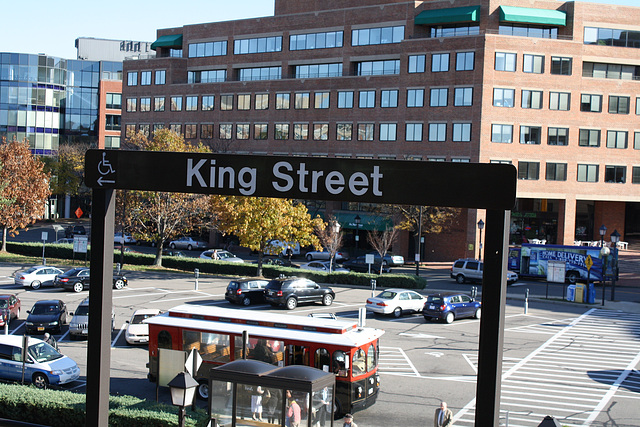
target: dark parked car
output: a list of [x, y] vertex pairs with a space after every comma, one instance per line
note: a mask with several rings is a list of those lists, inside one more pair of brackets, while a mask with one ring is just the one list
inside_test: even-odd
[[463, 293], [447, 292], [440, 293], [429, 295], [423, 309], [423, 315], [426, 321], [433, 319], [439, 319], [444, 321], [450, 323], [459, 318], [474, 317], [480, 320], [481, 314], [481, 302], [475, 300], [468, 295]]
[[162, 254], [164, 256], [184, 257], [186, 256], [184, 253], [178, 250], [170, 249], [163, 249]]
[[269, 282], [268, 280], [254, 279], [239, 279], [230, 281], [226, 289], [225, 295], [225, 299], [230, 302], [247, 306], [251, 305], [253, 303], [265, 303], [264, 294], [265, 288]]
[[335, 293], [331, 288], [323, 287], [309, 279], [297, 277], [287, 277], [285, 278], [279, 278], [271, 280], [268, 284], [265, 291], [265, 300], [274, 306], [283, 305], [290, 310], [295, 309], [299, 303], [314, 302], [320, 302], [326, 306], [331, 305], [335, 297]]
[[[56, 276], [54, 283], [54, 287], [62, 287], [67, 290], [72, 290], [76, 292], [80, 292], [85, 289], [88, 289], [90, 284], [90, 268], [73, 268], [60, 275]], [[124, 275], [113, 274], [113, 285], [114, 289], [121, 289], [129, 283]]]
[[68, 238], [73, 238], [74, 235], [87, 235], [87, 233], [85, 227], [81, 225], [77, 225], [75, 226], [68, 226], [65, 230], [65, 237]]
[[29, 314], [26, 320], [26, 332], [28, 335], [37, 333], [42, 334], [49, 331], [59, 333], [61, 330], [62, 325], [66, 323], [67, 315], [67, 308], [64, 302], [60, 300], [42, 300], [37, 302], [33, 305], [32, 309], [27, 311]]
[[[354, 272], [358, 272], [369, 273], [369, 266], [371, 266], [371, 273], [379, 274], [381, 265], [379, 261], [372, 264], [368, 264], [364, 261], [366, 261], [365, 256], [361, 256], [354, 259], [343, 262], [342, 266]], [[382, 266], [382, 273], [388, 273], [392, 270], [387, 263], [383, 263]]]
[[5, 294], [0, 296], [0, 327], [4, 327], [5, 323], [10, 323], [14, 319], [19, 318], [21, 305], [20, 299], [16, 295], [12, 294]]

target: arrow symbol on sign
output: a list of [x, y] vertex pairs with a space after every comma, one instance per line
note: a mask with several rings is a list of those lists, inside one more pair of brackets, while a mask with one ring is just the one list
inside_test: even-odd
[[404, 336], [408, 336], [414, 338], [430, 339], [437, 338], [444, 338], [439, 336], [430, 335], [419, 333], [415, 334], [411, 333], [399, 333], [398, 335]]
[[107, 180], [102, 178], [104, 177], [99, 177], [97, 181], [100, 186], [102, 186], [104, 184], [115, 184], [115, 181], [113, 180]]

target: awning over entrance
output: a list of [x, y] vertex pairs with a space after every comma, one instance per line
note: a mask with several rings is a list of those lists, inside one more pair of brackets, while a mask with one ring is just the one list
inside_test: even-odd
[[392, 222], [389, 218], [367, 213], [359, 212], [357, 213], [335, 213], [333, 214], [343, 229], [357, 229], [356, 224], [355, 217], [358, 216], [361, 218], [358, 230], [382, 230], [393, 226]]
[[558, 26], [566, 26], [566, 12], [555, 10], [530, 8], [510, 6], [499, 6], [500, 22], [509, 22], [535, 24]]
[[429, 10], [423, 11], [415, 17], [414, 22], [417, 25], [424, 25], [445, 24], [471, 22], [478, 22], [480, 17], [480, 6], [471, 6], [469, 7], [463, 7]]
[[183, 38], [183, 34], [178, 34], [174, 35], [164, 35], [159, 37], [155, 42], [151, 44], [151, 49], [155, 50], [160, 47], [177, 48], [182, 48]]

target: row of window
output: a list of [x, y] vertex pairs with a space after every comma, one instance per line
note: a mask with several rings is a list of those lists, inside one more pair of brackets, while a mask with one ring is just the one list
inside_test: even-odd
[[[596, 164], [577, 164], [576, 182], [599, 182], [600, 165]], [[627, 166], [617, 165], [605, 165], [604, 170], [604, 183], [619, 183], [623, 184], [627, 182]], [[518, 179], [525, 180], [540, 180], [540, 163], [529, 161], [518, 161]], [[545, 179], [548, 181], [567, 181], [567, 163], [560, 163], [546, 162]], [[632, 184], [640, 184], [640, 166], [632, 166]]]
[[[276, 140], [306, 140], [325, 141], [329, 140], [330, 128], [330, 123], [274, 123], [272, 137]], [[269, 140], [269, 124], [265, 123], [224, 123], [217, 126], [218, 138], [224, 140], [249, 140], [252, 134], [255, 140]], [[375, 141], [376, 123], [335, 123], [335, 141]], [[200, 125], [200, 134], [198, 134], [198, 124], [171, 124], [170, 129], [179, 134], [183, 134], [186, 139], [214, 139], [215, 124], [211, 123], [204, 123]], [[452, 123], [450, 139], [454, 142], [469, 142], [471, 138], [471, 123]], [[446, 142], [448, 136], [447, 123], [429, 123], [427, 138], [428, 142]], [[377, 140], [385, 142], [398, 140], [398, 123], [379, 123]], [[405, 123], [405, 142], [418, 142], [423, 141], [423, 123]], [[136, 125], [126, 125], [125, 135], [128, 139], [136, 133]], [[148, 135], [151, 126], [142, 123], [137, 129]], [[164, 128], [164, 124], [153, 124], [153, 130]]]
[[[530, 73], [541, 74], [545, 72], [545, 55], [523, 54], [522, 69], [523, 73]], [[501, 71], [515, 72], [517, 69], [517, 54], [508, 52], [495, 52], [494, 70]], [[568, 57], [551, 56], [551, 60], [550, 73], [557, 75], [572, 75], [572, 58]]]
[[635, 31], [616, 29], [593, 27], [584, 27], [584, 44], [588, 44], [608, 46], [628, 47], [633, 48], [640, 48], [640, 31]]
[[[543, 99], [543, 91], [522, 89], [521, 92], [521, 108], [528, 109], [542, 109], [544, 104]], [[631, 107], [631, 97], [627, 96], [613, 95], [608, 96], [608, 113], [613, 114], [629, 114]], [[515, 107], [515, 89], [505, 88], [494, 88], [493, 95], [493, 106], [498, 107]], [[567, 92], [558, 92], [550, 91], [548, 106], [549, 110], [569, 111], [571, 103], [571, 93]], [[603, 96], [598, 94], [581, 94], [580, 111], [585, 112], [602, 112]], [[636, 114], [640, 114], [640, 98], [636, 98]]]
[[[534, 126], [520, 125], [520, 143], [525, 144], [540, 145], [543, 134], [541, 126]], [[616, 149], [627, 149], [629, 140], [628, 131], [612, 130], [606, 130], [606, 147]], [[492, 130], [491, 141], [498, 143], [513, 143], [513, 137], [514, 125], [506, 124], [492, 124]], [[578, 146], [585, 147], [599, 147], [601, 144], [601, 130], [595, 129], [579, 129]], [[548, 127], [547, 134], [547, 145], [567, 146], [569, 142], [569, 128], [559, 127]], [[633, 148], [640, 150], [640, 132], [634, 132], [634, 143]]]

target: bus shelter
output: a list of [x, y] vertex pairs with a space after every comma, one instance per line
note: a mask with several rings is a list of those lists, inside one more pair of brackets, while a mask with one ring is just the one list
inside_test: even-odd
[[292, 365], [279, 368], [267, 363], [255, 360], [237, 360], [211, 369], [209, 388], [210, 392], [209, 405], [212, 426], [229, 427], [245, 427], [252, 426], [265, 427], [298, 425], [302, 427], [333, 427], [333, 399], [335, 387], [335, 378], [334, 374], [304, 365]]

